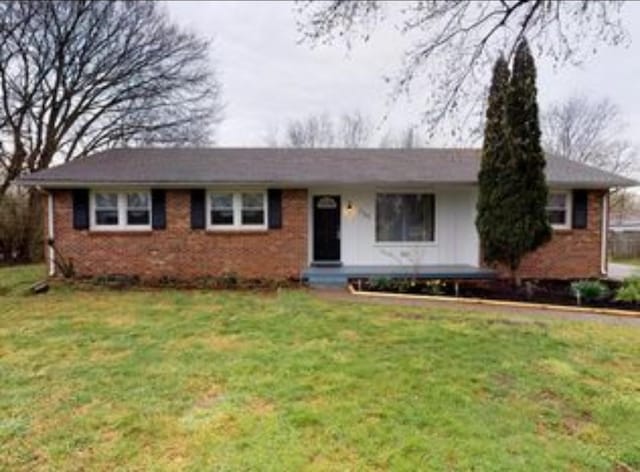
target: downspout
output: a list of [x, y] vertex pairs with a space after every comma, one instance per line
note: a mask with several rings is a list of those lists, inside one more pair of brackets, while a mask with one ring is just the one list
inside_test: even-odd
[[49, 276], [55, 276], [55, 252], [53, 247], [54, 241], [54, 197], [52, 192], [48, 190], [47, 194], [48, 198], [48, 216], [47, 221], [48, 225], [47, 234], [48, 257], [49, 267]]
[[608, 234], [609, 192], [608, 191], [603, 195], [602, 206], [602, 222], [601, 249], [601, 273], [606, 276], [608, 272], [608, 240], [607, 242]]

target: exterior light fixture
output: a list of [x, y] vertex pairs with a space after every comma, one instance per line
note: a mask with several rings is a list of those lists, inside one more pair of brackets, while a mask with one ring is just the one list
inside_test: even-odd
[[347, 203], [346, 207], [346, 211], [349, 213], [351, 213], [353, 210], [353, 206], [352, 201], [349, 200]]

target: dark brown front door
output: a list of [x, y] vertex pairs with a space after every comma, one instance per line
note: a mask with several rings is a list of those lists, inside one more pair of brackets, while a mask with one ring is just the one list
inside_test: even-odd
[[313, 227], [314, 231], [313, 238], [313, 255], [314, 261], [340, 261], [341, 256], [340, 251], [340, 215], [341, 209], [340, 196], [332, 195], [324, 195], [322, 196], [314, 196], [313, 201]]

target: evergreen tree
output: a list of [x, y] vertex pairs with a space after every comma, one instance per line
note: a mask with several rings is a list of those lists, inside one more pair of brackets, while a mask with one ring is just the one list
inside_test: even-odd
[[506, 186], [503, 178], [510, 161], [510, 149], [507, 137], [507, 127], [505, 111], [510, 74], [506, 60], [501, 55], [494, 65], [492, 80], [489, 93], [483, 144], [481, 166], [479, 174], [479, 189], [476, 224], [480, 238], [483, 256], [485, 261], [490, 264], [503, 261], [503, 255], [507, 253], [512, 220], [509, 210], [502, 204], [511, 191]]
[[510, 255], [509, 266], [513, 272], [517, 269], [523, 256], [544, 244], [551, 238], [551, 229], [546, 211], [548, 192], [544, 171], [546, 163], [541, 144], [541, 136], [538, 112], [535, 63], [526, 40], [522, 40], [517, 47], [513, 64], [513, 70], [507, 96], [506, 119], [508, 124], [509, 140], [511, 148], [512, 172], [516, 192], [512, 208], [514, 219], [513, 223], [512, 250]]
[[540, 130], [538, 116], [535, 64], [527, 43], [523, 39], [518, 46], [513, 63], [513, 72], [508, 79], [508, 66], [502, 58], [496, 64], [490, 93], [481, 169], [479, 176], [478, 216], [476, 222], [481, 240], [484, 261], [490, 264], [505, 264], [515, 275], [523, 257], [549, 240], [552, 235], [545, 209], [547, 202], [548, 191], [544, 173], [545, 161], [540, 142]]

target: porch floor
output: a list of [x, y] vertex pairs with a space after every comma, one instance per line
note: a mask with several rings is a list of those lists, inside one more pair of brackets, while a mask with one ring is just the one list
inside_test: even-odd
[[485, 268], [481, 268], [468, 265], [453, 265], [387, 266], [373, 265], [351, 266], [347, 265], [334, 267], [310, 267], [303, 271], [303, 277], [311, 286], [333, 286], [346, 285], [349, 279], [382, 277], [393, 278], [405, 278], [409, 277], [425, 279], [486, 279], [495, 277], [495, 271]]

